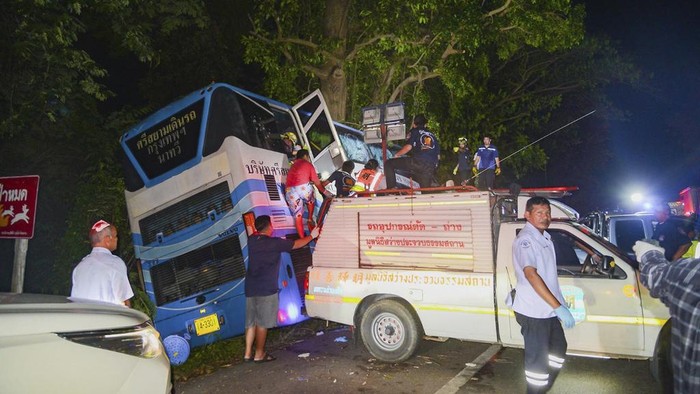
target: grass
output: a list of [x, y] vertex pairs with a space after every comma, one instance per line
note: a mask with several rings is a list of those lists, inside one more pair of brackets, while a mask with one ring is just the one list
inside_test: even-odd
[[[173, 366], [173, 373], [176, 381], [185, 381], [191, 378], [212, 373], [221, 368], [242, 363], [245, 347], [245, 336], [240, 336], [220, 341], [208, 345], [192, 349], [188, 360], [180, 366]], [[292, 326], [276, 328], [269, 331], [266, 343], [266, 348], [271, 350], [282, 348], [302, 339], [314, 336], [316, 332], [338, 326], [337, 324], [315, 319], [309, 319]]]

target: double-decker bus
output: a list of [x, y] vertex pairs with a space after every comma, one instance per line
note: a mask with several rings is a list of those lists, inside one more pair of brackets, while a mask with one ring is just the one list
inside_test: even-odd
[[[163, 338], [173, 335], [187, 338], [190, 346], [194, 347], [244, 333], [245, 312], [244, 277], [248, 259], [247, 242], [256, 215], [271, 216], [275, 236], [294, 238], [296, 233], [291, 215], [285, 200], [283, 187], [289, 167], [288, 154], [280, 135], [292, 130], [309, 151], [313, 162], [322, 177], [330, 175], [347, 158], [320, 92], [316, 91], [293, 107], [226, 84], [216, 83], [182, 98], [161, 109], [127, 131], [119, 141], [123, 150], [126, 187], [125, 193], [136, 258], [140, 259], [140, 270], [145, 291], [158, 309], [154, 321]], [[304, 319], [299, 283], [312, 259], [308, 247], [281, 256], [279, 276], [280, 296], [279, 325], [289, 325]]]

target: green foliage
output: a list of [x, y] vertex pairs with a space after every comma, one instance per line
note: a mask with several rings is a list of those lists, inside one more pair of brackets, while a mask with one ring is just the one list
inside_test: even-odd
[[206, 22], [202, 2], [173, 0], [160, 2], [138, 1], [67, 2], [51, 1], [12, 0], [3, 9], [0, 19], [0, 49], [4, 55], [0, 67], [0, 153], [0, 175], [40, 175], [40, 185], [35, 238], [30, 241], [25, 278], [25, 291], [67, 294], [70, 288], [70, 271], [90, 249], [85, 235], [94, 216], [101, 216], [119, 226], [122, 236], [121, 248], [129, 247], [129, 233], [126, 218], [120, 167], [115, 157], [120, 131], [106, 127], [101, 103], [113, 97], [114, 93], [106, 85], [108, 74], [106, 67], [95, 60], [104, 56], [106, 49], [96, 43], [107, 43], [108, 51], [129, 53], [141, 59], [156, 62], [160, 57], [152, 44], [177, 31], [193, 26], [203, 26]]
[[[348, 87], [344, 110], [335, 109], [334, 119], [359, 122], [362, 106], [399, 100], [407, 103], [407, 114], [426, 113], [431, 120], [430, 126], [441, 140], [452, 139], [459, 128], [459, 134], [467, 131], [473, 139], [487, 130], [497, 136], [507, 132], [526, 135], [538, 124], [523, 119], [546, 120], [548, 111], [556, 110], [562, 97], [532, 90], [530, 86], [505, 86], [499, 81], [506, 73], [508, 79], [523, 77], [515, 67], [525, 52], [536, 51], [544, 56], [566, 52], [583, 42], [584, 7], [559, 0], [532, 2], [480, 2], [452, 0], [413, 1], [383, 0], [336, 1], [332, 0], [303, 0], [287, 7], [287, 3], [269, 0], [257, 3], [253, 17], [253, 31], [243, 39], [246, 61], [260, 64], [266, 75], [266, 94], [290, 101], [312, 87], [320, 87], [327, 101], [343, 100], [343, 85]], [[330, 34], [327, 24], [347, 24], [347, 30], [337, 29]], [[550, 71], [542, 67], [540, 76], [545, 76]], [[533, 159], [542, 161], [543, 155], [535, 155]]]

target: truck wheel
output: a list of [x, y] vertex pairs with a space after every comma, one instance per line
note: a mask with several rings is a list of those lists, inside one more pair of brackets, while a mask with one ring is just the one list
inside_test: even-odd
[[381, 300], [369, 306], [363, 315], [360, 325], [362, 339], [369, 353], [381, 361], [394, 363], [404, 361], [413, 355], [419, 340], [418, 326], [410, 311], [399, 302], [391, 300]]
[[656, 342], [654, 353], [650, 365], [652, 375], [656, 381], [660, 383], [662, 387], [673, 387], [673, 372], [671, 354], [671, 320], [669, 319], [660, 332]]

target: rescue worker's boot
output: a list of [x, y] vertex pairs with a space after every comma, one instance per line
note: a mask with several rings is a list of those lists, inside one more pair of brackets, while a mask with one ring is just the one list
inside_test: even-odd
[[301, 214], [299, 214], [295, 216], [295, 226], [299, 236], [299, 238], [303, 238], [304, 237], [303, 218]]

